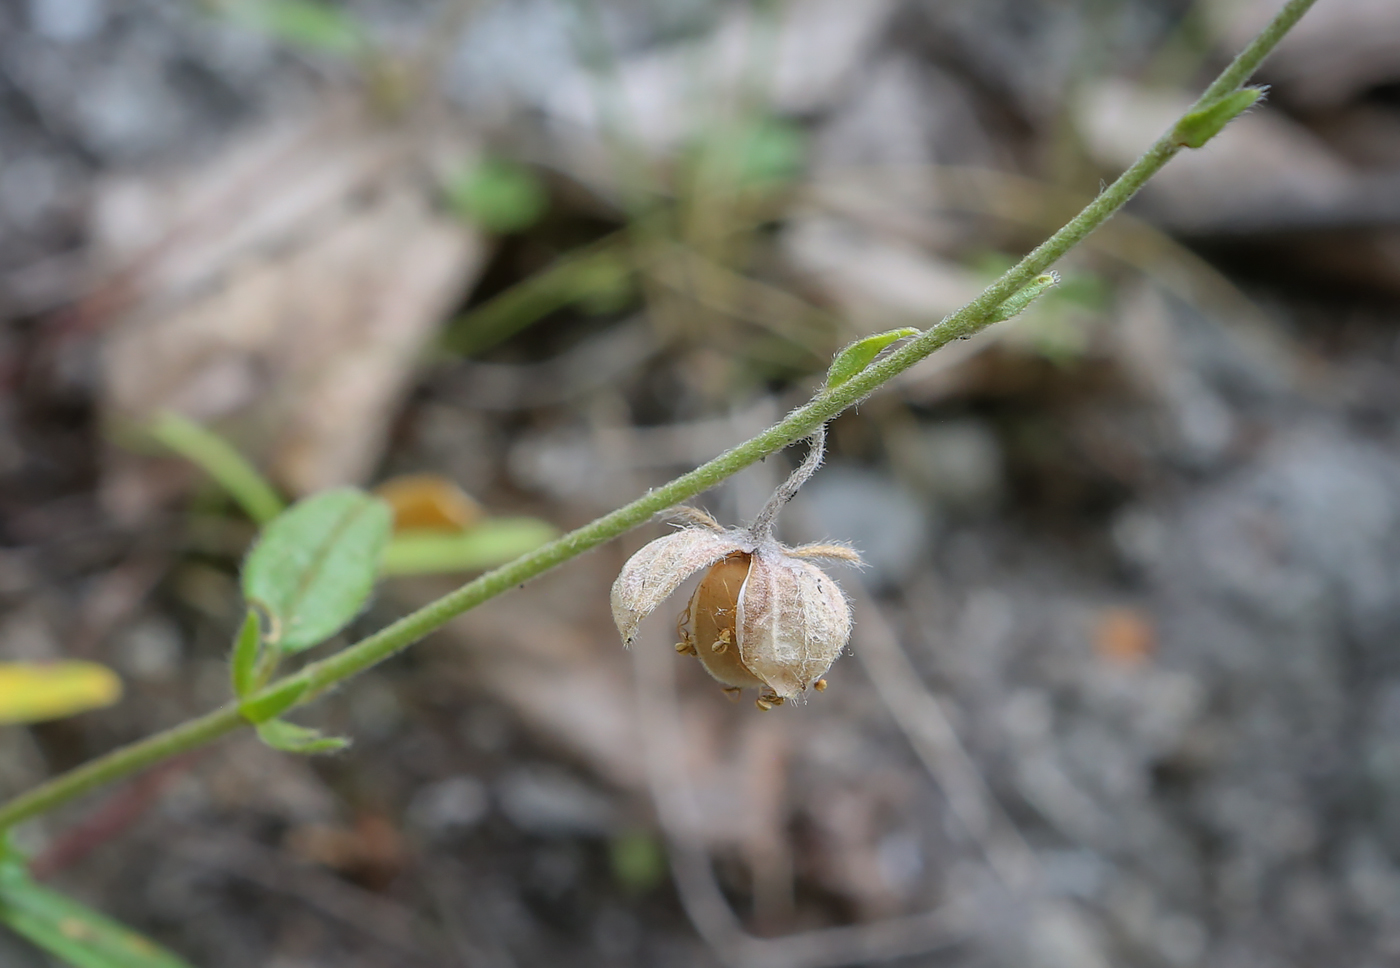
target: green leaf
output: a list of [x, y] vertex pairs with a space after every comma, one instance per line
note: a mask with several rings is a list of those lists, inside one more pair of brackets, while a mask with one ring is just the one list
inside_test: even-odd
[[759, 118], [717, 128], [708, 132], [695, 147], [695, 159], [703, 179], [710, 185], [765, 191], [772, 190], [792, 181], [800, 172], [807, 153], [806, 136], [801, 128], [781, 119]]
[[360, 23], [344, 9], [314, 0], [238, 0], [225, 9], [230, 19], [294, 46], [313, 51], [345, 55], [358, 53], [367, 46], [367, 39]]
[[308, 683], [293, 681], [281, 684], [267, 694], [244, 700], [239, 705], [241, 715], [250, 723], [256, 726], [271, 720], [295, 706], [307, 691]]
[[537, 176], [526, 167], [501, 159], [488, 159], [466, 169], [448, 182], [445, 187], [450, 206], [462, 218], [489, 232], [503, 234], [519, 232], [536, 223], [548, 210], [549, 194]]
[[354, 488], [338, 488], [302, 500], [267, 525], [243, 564], [242, 583], [245, 600], [262, 608], [272, 624], [266, 643], [283, 653], [296, 652], [315, 646], [340, 630], [360, 611], [369, 596], [392, 525], [392, 511], [386, 503]]
[[807, 147], [804, 132], [798, 127], [788, 122], [776, 119], [765, 119], [748, 126], [740, 132], [735, 145], [739, 158], [738, 181], [741, 186], [771, 187], [789, 182], [800, 172], [806, 155]]
[[873, 335], [854, 342], [839, 352], [834, 358], [827, 375], [827, 388], [833, 388], [849, 380], [868, 366], [883, 349], [895, 342], [919, 334], [920, 330], [910, 327], [906, 327]]
[[319, 731], [278, 719], [273, 719], [257, 725], [256, 729], [261, 740], [270, 747], [285, 752], [300, 754], [310, 754], [336, 752], [347, 748], [350, 744], [350, 740], [343, 737], [326, 737]]
[[0, 922], [45, 951], [75, 968], [190, 968], [189, 964], [164, 948], [116, 921], [34, 881], [14, 854], [9, 854], [0, 865]]
[[487, 519], [469, 530], [454, 534], [437, 531], [406, 531], [396, 534], [384, 553], [381, 563], [381, 573], [385, 575], [406, 575], [480, 570], [510, 561], [556, 537], [559, 532], [551, 525], [533, 517]]
[[618, 239], [610, 237], [585, 250], [572, 252], [550, 266], [504, 290], [451, 322], [441, 340], [443, 347], [454, 353], [472, 356], [492, 347], [552, 313], [575, 303], [584, 311], [597, 314], [622, 308], [632, 299], [632, 269], [617, 245]]
[[262, 638], [259, 618], [255, 609], [250, 608], [235, 641], [231, 659], [231, 677], [235, 695], [241, 698], [246, 696], [258, 688], [258, 660], [261, 652]]
[[611, 841], [609, 854], [613, 876], [628, 891], [639, 894], [647, 892], [658, 886], [665, 878], [667, 865], [665, 852], [655, 836], [645, 831], [633, 831], [618, 835]]
[[1174, 142], [1193, 149], [1201, 148], [1220, 132], [1231, 121], [1256, 103], [1267, 92], [1265, 87], [1247, 87], [1240, 89], [1185, 115], [1176, 125], [1173, 135]]
[[631, 266], [622, 256], [606, 250], [593, 259], [585, 260], [578, 265], [571, 279], [571, 301], [583, 313], [596, 316], [618, 312], [625, 308], [635, 295]]
[[164, 412], [150, 424], [149, 432], [160, 443], [198, 466], [228, 492], [254, 521], [263, 525], [278, 515], [284, 508], [284, 502], [270, 483], [227, 441], [197, 423], [172, 412]]
[[1005, 321], [1019, 314], [1044, 293], [1058, 285], [1060, 280], [1058, 274], [1052, 271], [1038, 276], [1028, 285], [1001, 303], [991, 318], [991, 322]]

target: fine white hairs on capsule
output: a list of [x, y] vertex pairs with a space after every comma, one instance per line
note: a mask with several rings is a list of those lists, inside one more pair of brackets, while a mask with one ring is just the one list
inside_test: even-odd
[[850, 606], [839, 585], [812, 562], [822, 560], [862, 564], [855, 549], [839, 543], [816, 543], [787, 548], [772, 536], [776, 515], [815, 471], [823, 458], [824, 427], [812, 435], [808, 456], [765, 504], [749, 528], [726, 529], [704, 511], [690, 507], [675, 508], [668, 514], [684, 524], [679, 530], [647, 544], [627, 561], [611, 589], [612, 613], [625, 645], [630, 647], [641, 622], [694, 573], [705, 572], [677, 623], [677, 652], [695, 656], [732, 697], [746, 688], [758, 688], [757, 706], [766, 711], [811, 689], [825, 689], [824, 675], [847, 644], [851, 628]]

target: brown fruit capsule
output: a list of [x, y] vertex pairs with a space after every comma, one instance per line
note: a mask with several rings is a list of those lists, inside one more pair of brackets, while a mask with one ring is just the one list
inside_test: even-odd
[[692, 508], [679, 509], [691, 525], [644, 546], [626, 563], [612, 588], [612, 612], [625, 644], [630, 645], [642, 620], [694, 572], [705, 570], [679, 626], [678, 653], [697, 656], [709, 673], [730, 692], [752, 687], [760, 688], [759, 709], [770, 709], [814, 686], [824, 688], [821, 679], [845, 646], [852, 628], [849, 609], [842, 590], [811, 560], [824, 559], [860, 563], [859, 555], [846, 545], [823, 543], [787, 548], [772, 538], [773, 516], [820, 462], [822, 437], [819, 433], [806, 461], [767, 503], [750, 529], [725, 530], [706, 513]]
[[787, 548], [762, 546], [755, 555], [739, 600], [739, 650], [745, 667], [781, 698], [797, 696], [829, 669], [849, 639], [851, 622], [848, 604], [837, 583], [809, 561], [791, 556]]
[[825, 544], [788, 549], [771, 539], [757, 544], [748, 531], [717, 532], [688, 527], [644, 546], [624, 567], [612, 589], [613, 616], [628, 645], [642, 619], [696, 570], [706, 569], [678, 626], [677, 653], [697, 656], [710, 675], [728, 688], [762, 688], [769, 708], [817, 683], [845, 646], [850, 634], [850, 612], [840, 587], [809, 559], [822, 558], [859, 562], [857, 554], [845, 546]]
[[689, 611], [690, 630], [698, 657], [712, 677], [727, 686], [744, 688], [764, 686], [763, 682], [748, 671], [743, 662], [738, 644], [738, 599], [750, 569], [751, 555], [738, 552], [711, 566], [692, 596]]

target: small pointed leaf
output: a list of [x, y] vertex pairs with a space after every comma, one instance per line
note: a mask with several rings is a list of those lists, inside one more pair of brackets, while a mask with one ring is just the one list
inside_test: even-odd
[[336, 752], [346, 748], [351, 744], [347, 738], [325, 736], [319, 731], [278, 719], [273, 719], [259, 724], [256, 728], [260, 739], [269, 746], [280, 751], [299, 754], [310, 754]]
[[1048, 290], [1058, 285], [1060, 280], [1058, 274], [1052, 271], [1038, 276], [1028, 285], [1004, 301], [997, 309], [992, 318], [992, 322], [1004, 321], [1017, 315]]
[[295, 706], [307, 691], [307, 684], [293, 679], [278, 685], [266, 694], [245, 700], [239, 704], [241, 714], [250, 724], [259, 725], [273, 719]]
[[906, 327], [873, 335], [854, 342], [839, 352], [833, 360], [827, 374], [827, 388], [833, 388], [849, 380], [868, 366], [882, 350], [896, 341], [918, 335], [920, 330], [910, 327]]
[[1266, 88], [1246, 86], [1185, 115], [1178, 123], [1174, 131], [1173, 141], [1191, 149], [1201, 148], [1219, 133], [1231, 121], [1256, 103], [1266, 92]]
[[272, 626], [266, 644], [287, 654], [313, 647], [343, 628], [361, 610], [371, 591], [392, 524], [392, 512], [386, 503], [354, 488], [338, 488], [304, 499], [269, 523], [244, 562], [242, 583], [245, 599], [265, 610]]
[[235, 641], [231, 662], [231, 677], [235, 695], [241, 698], [246, 696], [257, 688], [257, 667], [262, 641], [260, 623], [255, 609], [249, 608], [244, 622]]

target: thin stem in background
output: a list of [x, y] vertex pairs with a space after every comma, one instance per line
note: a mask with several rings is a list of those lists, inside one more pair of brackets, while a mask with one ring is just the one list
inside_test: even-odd
[[[834, 388], [825, 388], [773, 426], [700, 467], [618, 509], [506, 565], [485, 574], [342, 651], [269, 685], [250, 700], [259, 704], [285, 702], [288, 708], [304, 705], [335, 685], [393, 656], [462, 613], [640, 525], [667, 508], [686, 501], [742, 469], [804, 437], [949, 342], [972, 335], [994, 322], [1000, 305], [1045, 270], [1116, 212], [1184, 146], [1175, 139], [1176, 124], [1078, 215], [987, 288], [976, 299], [884, 358]], [[116, 750], [30, 790], [0, 807], [0, 830], [43, 813], [93, 789], [208, 742], [246, 724], [233, 702], [198, 718]], [[1197, 111], [1240, 88], [1272, 49], [1316, 0], [1288, 0], [1274, 20], [1244, 49], [1188, 111]]]

